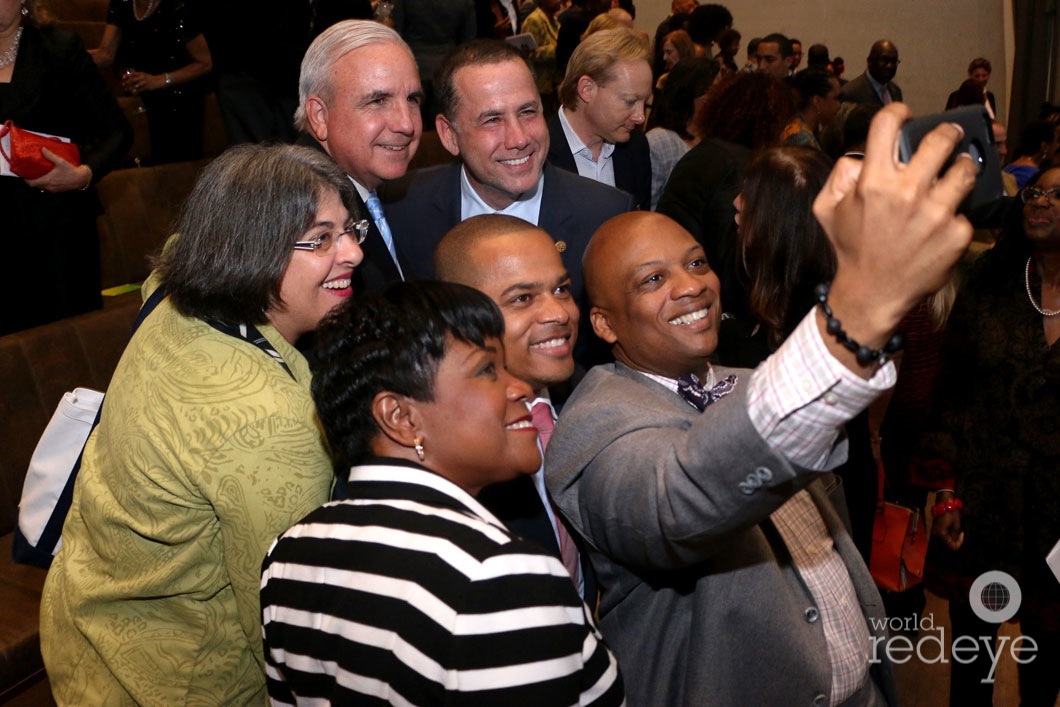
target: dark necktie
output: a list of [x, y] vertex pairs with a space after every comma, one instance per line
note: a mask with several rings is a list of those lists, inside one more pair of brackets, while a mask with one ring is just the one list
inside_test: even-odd
[[[577, 575], [579, 567], [578, 549], [549, 493], [548, 498], [556, 519], [555, 528], [562, 561], [565, 567], [577, 586]], [[545, 401], [539, 401], [532, 406], [531, 411], [532, 422], [538, 432], [541, 443], [542, 451], [546, 448], [554, 427], [551, 407]]]
[[701, 412], [707, 407], [721, 398], [729, 394], [734, 389], [738, 379], [736, 375], [730, 375], [716, 384], [709, 390], [700, 384], [698, 377], [694, 374], [686, 374], [678, 379], [678, 392], [684, 400]]

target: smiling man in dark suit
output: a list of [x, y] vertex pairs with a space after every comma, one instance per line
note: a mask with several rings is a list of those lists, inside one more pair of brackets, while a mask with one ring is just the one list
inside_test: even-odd
[[549, 138], [539, 94], [528, 64], [519, 51], [503, 41], [479, 39], [457, 48], [444, 62], [435, 82], [441, 113], [435, 120], [442, 145], [461, 162], [412, 172], [406, 178], [387, 185], [384, 195], [386, 213], [409, 277], [433, 278], [433, 250], [448, 230], [461, 221], [480, 214], [499, 213], [521, 218], [550, 234], [571, 278], [571, 286], [577, 302], [584, 303], [581, 258], [591, 233], [609, 217], [630, 210], [633, 201], [628, 194], [546, 164]]
[[295, 126], [305, 132], [299, 143], [325, 150], [351, 178], [360, 199], [362, 211], [370, 214], [372, 224], [363, 246], [364, 260], [353, 276], [355, 291], [378, 289], [390, 282], [402, 279], [405, 273], [376, 191], [384, 181], [403, 177], [423, 135], [420, 107], [423, 98], [418, 71], [410, 49], [396, 32], [375, 21], [351, 20], [334, 24], [314, 40], [302, 62], [299, 85], [300, 104], [295, 115]]

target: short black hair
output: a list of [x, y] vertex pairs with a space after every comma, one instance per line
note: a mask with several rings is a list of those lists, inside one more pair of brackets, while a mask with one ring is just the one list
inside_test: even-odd
[[420, 401], [433, 402], [435, 377], [450, 338], [482, 347], [488, 338], [503, 338], [504, 318], [496, 304], [485, 294], [464, 285], [434, 281], [396, 282], [383, 290], [350, 299], [332, 311], [317, 330], [315, 344], [308, 357], [313, 372], [312, 393], [321, 422], [339, 466], [346, 469], [371, 457], [371, 441], [381, 432], [372, 415], [372, 403], [377, 394], [386, 390]]
[[724, 30], [732, 26], [733, 22], [733, 17], [731, 13], [725, 6], [718, 4], [706, 4], [695, 8], [691, 13], [687, 30], [695, 43], [707, 46]]
[[788, 82], [798, 95], [798, 110], [803, 110], [810, 104], [812, 97], [827, 97], [833, 89], [837, 80], [833, 74], [824, 69], [812, 68], [786, 78]]
[[687, 124], [693, 118], [696, 108], [695, 99], [709, 92], [720, 69], [718, 64], [715, 60], [702, 57], [692, 57], [678, 62], [669, 73], [650, 117], [653, 127], [661, 127], [677, 132], [683, 139], [691, 139]]
[[777, 43], [781, 57], [790, 57], [793, 53], [792, 41], [787, 36], [780, 33], [771, 33], [761, 39], [760, 43]]
[[513, 45], [504, 41], [493, 39], [476, 39], [459, 46], [447, 55], [435, 74], [434, 83], [435, 96], [440, 112], [451, 121], [455, 119], [455, 114], [459, 101], [455, 86], [455, 74], [464, 67], [503, 63], [509, 61], [521, 61], [532, 71], [524, 55]]

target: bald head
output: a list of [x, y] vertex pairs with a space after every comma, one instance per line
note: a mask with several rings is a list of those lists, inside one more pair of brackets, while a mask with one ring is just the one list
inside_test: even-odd
[[868, 72], [878, 83], [885, 84], [892, 80], [896, 74], [899, 61], [898, 50], [892, 42], [886, 39], [876, 40], [872, 46], [867, 61]]
[[510, 372], [528, 383], [537, 391], [570, 379], [574, 369], [573, 350], [579, 318], [579, 311], [571, 293], [570, 280], [554, 241], [545, 231], [521, 219], [490, 213], [465, 220], [447, 233], [436, 248], [434, 256], [436, 276], [442, 280], [468, 285], [482, 291], [497, 303], [505, 319], [505, 364]]
[[689, 373], [704, 375], [716, 346], [721, 309], [718, 279], [708, 265], [703, 247], [680, 225], [668, 217], [654, 212], [639, 211], [620, 215], [606, 221], [594, 234], [586, 251], [583, 269], [592, 304], [590, 316], [595, 334], [611, 345], [615, 359], [634, 369], [673, 378]]
[[441, 239], [434, 252], [434, 266], [436, 279], [477, 287], [485, 275], [483, 270], [490, 267], [490, 263], [476, 262], [473, 256], [478, 246], [488, 241], [505, 236], [535, 231], [546, 236], [545, 232], [525, 220], [511, 216], [499, 214], [486, 214], [466, 219], [455, 226]]
[[658, 222], [657, 218], [666, 218], [654, 212], [646, 211], [632, 211], [615, 216], [601, 224], [590, 239], [583, 256], [583, 273], [587, 295], [591, 305], [605, 307], [614, 299], [613, 293], [615, 282], [611, 276], [615, 259], [621, 256], [622, 244], [625, 239], [633, 237], [634, 232]]

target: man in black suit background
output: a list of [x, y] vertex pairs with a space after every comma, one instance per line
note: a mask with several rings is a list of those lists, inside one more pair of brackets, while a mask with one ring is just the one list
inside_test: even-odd
[[893, 80], [900, 62], [897, 48], [890, 40], [882, 39], [874, 43], [867, 58], [867, 67], [864, 73], [843, 85], [839, 95], [841, 101], [876, 105], [880, 106], [902, 101], [902, 90]]
[[645, 104], [652, 92], [651, 54], [646, 38], [627, 27], [596, 32], [585, 39], [573, 53], [559, 91], [561, 109], [548, 120], [551, 145], [548, 154], [549, 161], [556, 166], [633, 194], [635, 209], [649, 209], [651, 202], [651, 172], [650, 149], [646, 138], [640, 129], [645, 121]]
[[[496, 302], [505, 318], [504, 361], [508, 372], [528, 383], [535, 390], [533, 399], [529, 404], [543, 453], [557, 415], [557, 388], [567, 387], [575, 369], [573, 354], [580, 315], [571, 290], [571, 279], [548, 233], [517, 217], [486, 213], [461, 222], [446, 234], [434, 252], [435, 273], [439, 279], [478, 288]], [[563, 562], [583, 598], [590, 607], [595, 607], [596, 584], [587, 555], [580, 552], [575, 535], [555, 510], [545, 486], [545, 470], [543, 466], [535, 474], [485, 488], [477, 499], [516, 533], [539, 544]]]
[[299, 142], [325, 151], [347, 173], [356, 188], [363, 211], [371, 215], [372, 224], [363, 246], [364, 260], [354, 273], [354, 291], [377, 289], [390, 282], [403, 279], [405, 266], [400, 260], [376, 190], [387, 180], [403, 177], [423, 135], [420, 107], [423, 97], [418, 71], [410, 49], [396, 32], [375, 21], [351, 20], [334, 24], [315, 39], [302, 61], [299, 83], [299, 106], [295, 115], [295, 127], [305, 132]]

